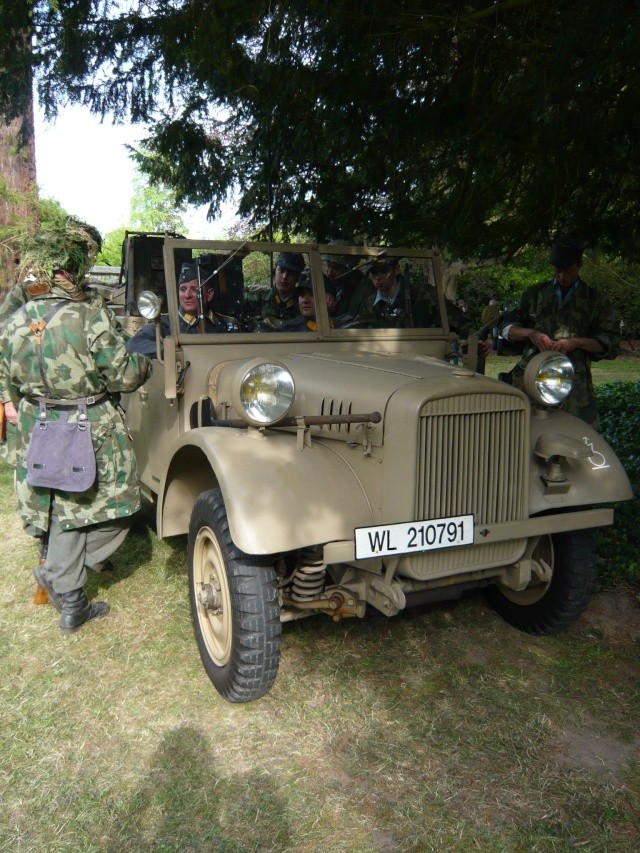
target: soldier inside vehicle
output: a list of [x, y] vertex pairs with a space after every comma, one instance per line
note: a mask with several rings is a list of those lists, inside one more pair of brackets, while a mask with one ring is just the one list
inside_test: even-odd
[[[180, 272], [178, 286], [179, 316], [179, 329], [181, 334], [193, 334], [201, 331], [208, 334], [224, 333], [232, 329], [234, 324], [233, 318], [214, 312], [215, 290], [213, 280], [214, 272], [213, 267], [195, 261], [182, 264]], [[156, 358], [156, 323], [151, 323], [142, 327], [127, 342], [127, 349], [130, 353], [134, 352]], [[160, 319], [160, 334], [163, 339], [170, 333], [169, 315], [163, 315]], [[202, 302], [199, 300], [202, 293]]]

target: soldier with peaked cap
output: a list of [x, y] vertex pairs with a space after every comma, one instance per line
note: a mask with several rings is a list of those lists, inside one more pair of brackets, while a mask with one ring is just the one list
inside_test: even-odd
[[[40, 232], [25, 247], [21, 258], [29, 301], [6, 318], [0, 330], [0, 399], [5, 403], [19, 400], [18, 410], [7, 415], [16, 428], [16, 488], [20, 513], [25, 523], [39, 535], [49, 534], [46, 563], [33, 571], [39, 585], [48, 590], [50, 602], [60, 611], [60, 629], [65, 633], [75, 630], [88, 621], [105, 615], [109, 609], [105, 602], [90, 603], [84, 593], [87, 566], [99, 572], [126, 537], [132, 516], [140, 506], [140, 495], [135, 460], [120, 411], [112, 404], [111, 395], [135, 390], [147, 380], [152, 365], [145, 357], [129, 354], [113, 313], [88, 299], [84, 289], [84, 273], [91, 264], [95, 240], [71, 220], [63, 227]], [[77, 423], [82, 417], [89, 427], [96, 467], [94, 483], [82, 492], [29, 485], [26, 458], [34, 426], [44, 411], [48, 422]]]
[[518, 308], [503, 315], [500, 325], [500, 333], [505, 340], [524, 343], [525, 347], [521, 360], [508, 375], [513, 385], [522, 388], [525, 366], [537, 352], [554, 351], [566, 354], [572, 362], [575, 372], [573, 389], [562, 405], [563, 409], [579, 417], [593, 426], [597, 426], [598, 418], [591, 371], [591, 361], [615, 358], [619, 351], [619, 325], [609, 301], [606, 296], [590, 286], [580, 278], [584, 244], [578, 240], [564, 237], [555, 241], [550, 252], [550, 263], [555, 271], [552, 279], [529, 288], [522, 294]]

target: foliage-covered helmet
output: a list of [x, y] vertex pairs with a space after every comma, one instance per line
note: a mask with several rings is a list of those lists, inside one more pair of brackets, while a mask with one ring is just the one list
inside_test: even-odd
[[[357, 260], [352, 256], [346, 255], [326, 254], [322, 254], [321, 258], [324, 263], [338, 265], [351, 270], [354, 266]], [[348, 240], [340, 239], [329, 241], [328, 246], [348, 246], [352, 245]]]
[[21, 245], [20, 270], [20, 280], [35, 280], [53, 283], [56, 272], [65, 272], [69, 280], [77, 287], [81, 287], [86, 274], [93, 264], [100, 250], [102, 241], [99, 232], [92, 226], [73, 218], [68, 218], [62, 223], [48, 225], [37, 233], [26, 238]]

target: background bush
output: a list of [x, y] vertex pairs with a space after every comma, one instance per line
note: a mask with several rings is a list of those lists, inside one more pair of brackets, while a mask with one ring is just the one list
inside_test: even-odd
[[609, 585], [622, 579], [640, 584], [640, 382], [613, 382], [595, 387], [601, 426], [601, 432], [617, 454], [629, 475], [634, 491], [635, 499], [615, 504], [615, 524], [611, 527], [601, 529], [597, 532], [600, 576], [602, 584]]

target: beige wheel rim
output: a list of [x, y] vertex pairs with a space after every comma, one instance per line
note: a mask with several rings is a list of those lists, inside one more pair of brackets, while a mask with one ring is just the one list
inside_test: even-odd
[[209, 654], [211, 658], [217, 666], [224, 666], [230, 659], [232, 644], [232, 622], [231, 599], [222, 551], [217, 538], [211, 528], [203, 527], [197, 534], [193, 556], [194, 586], [198, 619], [202, 636]]

